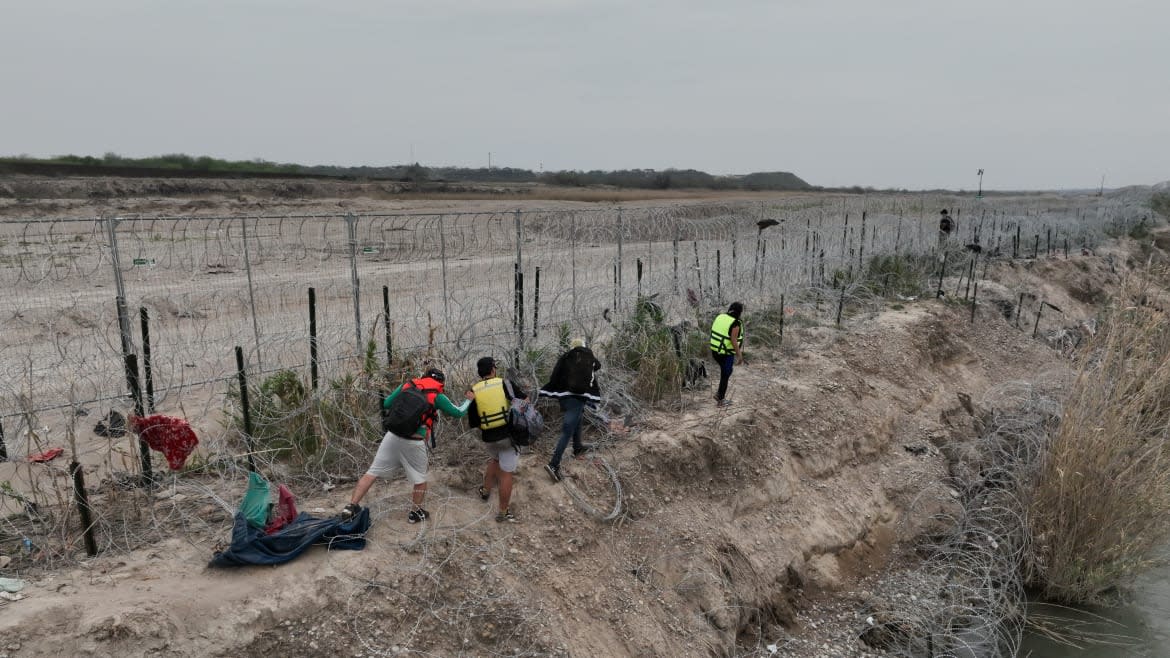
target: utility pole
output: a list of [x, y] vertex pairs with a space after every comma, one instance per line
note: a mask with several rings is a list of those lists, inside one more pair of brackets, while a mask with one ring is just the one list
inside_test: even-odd
[[492, 166], [491, 159], [491, 152], [488, 152], [488, 170], [491, 170]]
[[978, 190], [977, 194], [976, 199], [983, 199], [982, 192], [982, 180], [984, 173], [984, 169], [980, 168], [977, 173], [979, 178]]
[[1103, 174], [1101, 178], [1098, 195], [1096, 196], [1100, 197], [1103, 196], [1103, 187], [1105, 179], [1105, 175]]

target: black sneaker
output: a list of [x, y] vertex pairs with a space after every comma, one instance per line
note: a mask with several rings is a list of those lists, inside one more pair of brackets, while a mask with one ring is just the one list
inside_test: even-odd
[[510, 508], [509, 508], [504, 511], [497, 514], [495, 518], [496, 522], [500, 523], [504, 522], [515, 523], [517, 520], [513, 514]]
[[545, 468], [548, 473], [554, 482], [560, 482], [562, 479], [559, 466], [554, 466], [548, 463]]
[[575, 458], [583, 455], [594, 450], [595, 449], [595, 445], [591, 443], [583, 443], [580, 448], [574, 447], [572, 453]]
[[407, 519], [409, 524], [414, 524], [429, 519], [429, 514], [425, 509], [419, 508], [408, 513]]
[[480, 486], [477, 491], [478, 494], [481, 500], [485, 501], [489, 500], [491, 494], [490, 490], [486, 489], [482, 486]]
[[360, 505], [353, 503], [351, 503], [346, 505], [340, 513], [340, 517], [343, 522], [347, 522], [351, 520], [359, 513], [361, 509]]

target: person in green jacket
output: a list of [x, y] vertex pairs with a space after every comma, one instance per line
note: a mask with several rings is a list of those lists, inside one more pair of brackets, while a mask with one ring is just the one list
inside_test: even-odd
[[383, 408], [389, 409], [405, 386], [411, 386], [424, 392], [433, 411], [425, 416], [422, 423], [411, 437], [401, 437], [388, 430], [384, 436], [370, 468], [359, 480], [348, 504], [341, 513], [342, 520], [352, 519], [360, 510], [360, 502], [377, 478], [395, 476], [401, 469], [413, 485], [412, 496], [413, 507], [406, 519], [412, 524], [429, 519], [429, 514], [423, 507], [427, 486], [428, 459], [427, 443], [433, 431], [433, 424], [439, 411], [452, 418], [461, 418], [465, 416], [474, 394], [469, 391], [465, 393], [466, 400], [456, 407], [443, 392], [445, 377], [441, 371], [435, 368], [429, 368], [424, 375], [401, 385], [383, 400]]
[[710, 346], [714, 360], [720, 365], [720, 380], [719, 387], [715, 395], [715, 399], [719, 407], [729, 406], [732, 402], [725, 397], [735, 362], [746, 366], [742, 352], [743, 334], [741, 318], [744, 308], [742, 302], [733, 302], [727, 312], [719, 314], [713, 322], [710, 334]]

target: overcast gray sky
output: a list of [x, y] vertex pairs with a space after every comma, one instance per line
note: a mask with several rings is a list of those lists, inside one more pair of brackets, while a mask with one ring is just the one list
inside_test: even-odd
[[980, 167], [988, 189], [1095, 187], [1104, 173], [1106, 187], [1170, 180], [1170, 3], [1165, 0], [977, 0], [966, 2], [911, 0], [636, 1], [604, 0], [428, 0], [424, 2], [263, 0], [181, 2], [166, 0], [0, 0], [0, 154], [188, 154], [315, 164], [398, 164], [414, 158], [427, 165], [485, 166], [489, 150], [495, 165], [537, 169], [694, 168], [720, 174], [787, 169], [818, 185], [975, 188]]

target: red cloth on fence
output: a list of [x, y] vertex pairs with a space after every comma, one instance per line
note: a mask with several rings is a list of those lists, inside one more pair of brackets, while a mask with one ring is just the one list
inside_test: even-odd
[[63, 454], [63, 448], [59, 448], [50, 449], [41, 453], [28, 456], [28, 461], [31, 462], [40, 463], [47, 462]]
[[271, 535], [277, 532], [287, 524], [293, 522], [297, 518], [298, 514], [295, 504], [295, 496], [286, 485], [280, 484], [278, 487], [278, 501], [272, 517], [265, 528], [265, 534]]
[[163, 453], [171, 470], [180, 470], [198, 443], [198, 439], [189, 424], [183, 419], [161, 415], [154, 415], [146, 417], [131, 416], [129, 420], [131, 429], [152, 449]]

